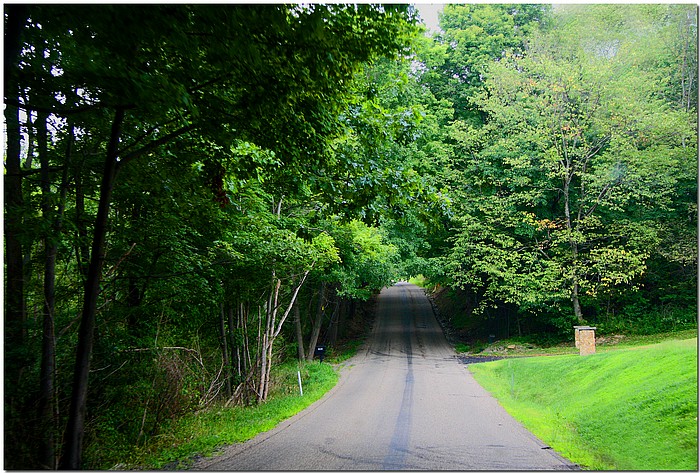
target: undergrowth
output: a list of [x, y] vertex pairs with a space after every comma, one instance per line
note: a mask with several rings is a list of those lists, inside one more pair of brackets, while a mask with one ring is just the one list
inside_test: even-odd
[[[118, 461], [113, 458], [105, 459], [104, 469], [143, 469], [180, 468], [186, 466], [198, 457], [210, 455], [224, 445], [246, 441], [260, 433], [274, 428], [277, 424], [301, 411], [319, 399], [337, 383], [338, 375], [333, 366], [327, 363], [302, 363], [291, 361], [275, 367], [273, 373], [276, 388], [265, 403], [250, 406], [214, 407], [186, 415], [170, 422], [161, 429], [162, 433], [148, 442], [145, 446], [126, 452], [119, 452], [122, 456]], [[297, 369], [302, 373], [303, 396], [300, 395], [297, 377]]]
[[[460, 353], [479, 356], [479, 355], [490, 356], [496, 355], [505, 356], [511, 355], [519, 356], [556, 355], [579, 354], [579, 349], [574, 346], [574, 334], [572, 329], [570, 340], [564, 342], [553, 344], [546, 341], [539, 341], [535, 336], [523, 337], [514, 337], [503, 340], [499, 340], [491, 344], [481, 341], [476, 341], [470, 344], [459, 343], [455, 345], [455, 350]], [[631, 347], [642, 346], [660, 343], [669, 340], [682, 340], [696, 338], [698, 334], [697, 329], [689, 329], [676, 332], [651, 334], [651, 335], [624, 334], [612, 335], [600, 335], [596, 332], [596, 352], [607, 352]]]

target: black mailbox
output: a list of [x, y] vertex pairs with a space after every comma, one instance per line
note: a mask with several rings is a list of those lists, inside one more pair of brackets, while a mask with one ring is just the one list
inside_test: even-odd
[[315, 349], [315, 356], [319, 357], [319, 358], [322, 363], [325, 355], [326, 346], [324, 345], [317, 345]]

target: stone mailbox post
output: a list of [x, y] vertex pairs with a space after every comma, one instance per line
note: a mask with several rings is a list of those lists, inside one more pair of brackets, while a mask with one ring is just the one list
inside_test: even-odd
[[575, 326], [575, 345], [579, 350], [581, 355], [595, 354], [595, 333], [596, 327], [584, 326]]

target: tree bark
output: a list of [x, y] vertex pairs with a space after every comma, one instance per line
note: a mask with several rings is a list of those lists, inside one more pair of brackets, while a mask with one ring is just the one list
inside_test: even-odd
[[267, 399], [269, 392], [270, 384], [274, 342], [279, 335], [286, 320], [294, 307], [298, 294], [306, 279], [311, 269], [308, 269], [303, 275], [292, 291], [290, 299], [284, 311], [278, 320], [277, 316], [279, 312], [280, 303], [279, 301], [282, 282], [273, 271], [272, 286], [266, 309], [266, 327], [263, 336], [263, 342], [260, 352], [260, 377], [258, 391], [258, 402], [262, 402]]
[[236, 340], [234, 327], [236, 327], [236, 323], [234, 320], [234, 308], [233, 304], [230, 304], [227, 312], [228, 334], [231, 356], [233, 358], [235, 352], [235, 361], [236, 367], [234, 371], [234, 361], [232, 360], [228, 376], [231, 381], [233, 379], [234, 375], [241, 376], [241, 349], [240, 345]]
[[232, 395], [231, 376], [231, 367], [227, 337], [227, 334], [225, 318], [225, 307], [222, 302], [220, 305], [220, 311], [219, 324], [221, 340], [221, 345], [224, 367], [224, 374], [226, 381], [226, 387], [227, 399], [230, 399]]
[[17, 383], [19, 372], [24, 364], [21, 356], [17, 356], [17, 349], [23, 347], [25, 338], [26, 306], [24, 290], [24, 259], [21, 235], [23, 224], [23, 208], [24, 202], [22, 190], [22, 181], [20, 159], [20, 123], [18, 108], [6, 106], [5, 113], [7, 132], [7, 149], [4, 186], [5, 218], [4, 226], [5, 243], [6, 286], [4, 295], [5, 301], [5, 349], [12, 348], [7, 353], [6, 364], [11, 370], [12, 374], [5, 379], [12, 383]]
[[312, 331], [307, 354], [307, 361], [313, 361], [314, 355], [320, 332], [323, 318], [326, 287], [326, 283], [322, 282], [319, 289], [316, 311], [316, 316], [312, 327]]
[[55, 441], [57, 416], [57, 406], [55, 389], [56, 355], [55, 323], [54, 319], [55, 299], [55, 269], [58, 246], [58, 240], [62, 227], [62, 220], [65, 203], [67, 187], [68, 164], [71, 158], [73, 131], [71, 126], [69, 133], [65, 164], [60, 187], [60, 196], [58, 210], [51, 209], [51, 187], [47, 143], [48, 135], [46, 123], [48, 117], [44, 114], [40, 114], [37, 120], [37, 133], [38, 149], [41, 166], [42, 212], [45, 221], [52, 221], [51, 231], [44, 236], [45, 259], [44, 274], [44, 296], [42, 342], [42, 353], [40, 371], [40, 387], [39, 414], [42, 439], [39, 443], [38, 458], [45, 469], [55, 469], [56, 465]]
[[299, 361], [304, 361], [305, 357], [303, 335], [301, 321], [299, 305], [298, 303], [295, 303], [294, 308], [294, 316], [295, 332], [297, 344], [298, 357]]
[[85, 195], [84, 195], [82, 170], [78, 169], [75, 174], [75, 212], [76, 216], [75, 223], [77, 235], [75, 246], [76, 259], [78, 270], [84, 284], [87, 280], [89, 265], [89, 258], [88, 233], [87, 229], [88, 223], [85, 210]]
[[335, 298], [334, 307], [328, 329], [327, 342], [330, 346], [334, 345], [337, 339], [339, 325], [341, 316], [341, 312], [343, 308], [343, 303], [337, 295], [337, 292], [334, 298]]
[[87, 398], [90, 363], [94, 341], [94, 334], [96, 322], [97, 302], [100, 292], [100, 285], [105, 253], [105, 244], [110, 204], [115, 181], [118, 161], [118, 148], [124, 116], [124, 109], [118, 108], [115, 113], [105, 161], [104, 170], [100, 191], [100, 197], [94, 230], [91, 255], [87, 278], [84, 289], [84, 301], [79, 331], [71, 399], [68, 422], [65, 433], [63, 458], [60, 465], [61, 469], [80, 469], [82, 461], [82, 445], [87, 406]]
[[24, 291], [24, 258], [21, 237], [23, 229], [23, 208], [24, 202], [22, 190], [20, 117], [18, 106], [8, 104], [8, 99], [17, 99], [20, 93], [18, 78], [18, 67], [22, 43], [22, 33], [23, 25], [26, 20], [26, 6], [7, 4], [5, 8], [4, 61], [4, 70], [5, 78], [4, 87], [6, 135], [6, 146], [4, 188], [4, 220], [6, 283], [4, 295], [5, 327], [5, 395], [12, 402], [14, 389], [17, 385], [26, 361], [21, 354], [25, 341], [26, 303]]
[[[138, 339], [142, 336], [142, 317], [139, 317], [138, 309], [143, 301], [145, 294], [145, 290], [139, 282], [139, 276], [136, 266], [127, 261], [125, 268], [128, 290], [126, 299], [128, 311], [127, 312], [127, 325], [129, 333], [133, 338]], [[141, 210], [141, 205], [135, 203], [131, 210], [131, 224], [133, 228], [137, 228], [143, 216]], [[129, 240], [129, 247], [134, 248], [138, 243], [135, 237]], [[144, 258], [135, 258], [141, 260]]]
[[581, 307], [579, 297], [579, 285], [577, 280], [574, 281], [572, 292], [572, 301], [575, 315], [579, 323], [583, 323], [584, 321]]
[[564, 203], [564, 208], [567, 230], [569, 233], [569, 244], [571, 249], [573, 270], [571, 292], [571, 297], [574, 313], [579, 323], [583, 322], [582, 310], [580, 305], [579, 294], [578, 269], [577, 270], [578, 260], [578, 245], [573, 235], [573, 224], [571, 212], [570, 193], [571, 182], [573, 175], [572, 164], [567, 154], [564, 152], [565, 158], [563, 162], [566, 174], [563, 185]]
[[261, 380], [259, 396], [259, 401], [264, 401], [267, 399], [269, 392], [270, 377], [272, 362], [273, 345], [275, 337], [276, 319], [278, 308], [280, 290], [282, 281], [278, 278], [273, 270], [273, 288], [269, 300], [267, 311], [267, 320], [266, 331], [264, 336], [263, 353], [263, 367], [261, 373]]

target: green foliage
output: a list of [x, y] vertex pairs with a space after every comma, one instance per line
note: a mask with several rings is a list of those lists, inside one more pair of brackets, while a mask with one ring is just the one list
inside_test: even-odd
[[[127, 457], [128, 445], [150, 444], [180, 417], [226, 398], [246, 404], [257, 398], [263, 358], [276, 365], [309, 337], [320, 306], [321, 337], [332, 338], [331, 327], [358, 324], [355, 304], [397, 279], [424, 274], [428, 284], [464, 288], [463, 314], [453, 320], [459, 329], [489, 333], [502, 321], [507, 331], [568, 333], [576, 317], [569, 307], [576, 295], [585, 317], [605, 331], [648, 332], [692, 326], [697, 305], [697, 11], [688, 5], [446, 5], [441, 18], [443, 32], [431, 39], [419, 33], [413, 7], [402, 5], [209, 5], [7, 6], [8, 39], [8, 56], [6, 184], [6, 278], [12, 301], [27, 305], [7, 331], [6, 430], [11, 468], [39, 468], [35, 438], [64, 431], [80, 313], [101, 193], [110, 196], [103, 274], [97, 277], [100, 289], [88, 402], [87, 465], [109, 465], [103, 442]], [[36, 419], [42, 340], [56, 340], [53, 378], [57, 413], [46, 430]], [[109, 143], [114, 143], [118, 174], [112, 195], [101, 185]], [[285, 323], [293, 299], [299, 311], [298, 324]], [[54, 276], [44, 251], [57, 243]], [[53, 282], [57, 299], [52, 313], [44, 315]], [[259, 328], [269, 325], [267, 346], [257, 340]], [[46, 319], [55, 335], [43, 333]]]
[[[594, 305], [598, 299], [640, 289], [655, 247], [659, 244], [659, 213], [670, 209], [684, 172], [690, 136], [695, 136], [693, 116], [672, 107], [662, 99], [654, 68], [631, 67], [636, 60], [629, 51], [639, 51], [638, 37], [621, 35], [612, 25], [596, 32], [595, 41], [611, 41], [620, 49], [606, 56], [588, 43], [578, 23], [566, 21], [600, 13], [593, 7], [570, 17], [554, 15], [559, 27], [550, 33], [533, 36], [526, 53], [507, 50], [499, 62], [491, 62], [483, 93], [475, 101], [488, 118], [482, 127], [458, 122], [451, 126], [456, 155], [450, 180], [463, 185], [462, 208], [446, 271], [454, 284], [485, 291], [480, 311], [491, 305], [515, 303], [527, 314], [573, 299], [576, 316], [583, 319], [579, 303]], [[621, 28], [637, 32], [638, 25]], [[673, 131], [663, 123], [675, 123]], [[647, 17], [641, 21], [661, 22]]]
[[484, 80], [488, 75], [489, 66], [495, 61], [500, 60], [505, 52], [523, 52], [528, 38], [547, 21], [550, 7], [545, 5], [518, 5], [496, 4], [488, 5], [446, 4], [440, 17], [440, 27], [444, 33], [437, 34], [435, 39], [444, 49], [444, 56], [437, 62], [430, 61], [438, 67], [430, 67], [429, 85], [437, 97], [448, 99], [454, 106], [456, 119], [463, 120], [471, 124], [477, 124], [483, 122], [483, 116], [473, 102], [474, 97], [483, 90]]
[[426, 285], [427, 281], [424, 275], [419, 274], [419, 275], [409, 278], [408, 283], [413, 284], [426, 289]]
[[[394, 252], [375, 228], [357, 226], [337, 232], [348, 241], [336, 242], [333, 232], [319, 229], [335, 227], [334, 194], [325, 190], [344, 186], [343, 175], [365, 157], [339, 156], [336, 145], [346, 134], [348, 109], [359, 100], [355, 85], [358, 75], [380, 59], [407, 55], [410, 38], [416, 34], [412, 8], [400, 5], [160, 5], [88, 7], [33, 5], [11, 10], [5, 20], [17, 30], [17, 59], [12, 63], [13, 87], [4, 99], [25, 110], [20, 124], [27, 132], [25, 149], [10, 162], [23, 164], [21, 209], [13, 207], [27, 225], [9, 235], [22, 239], [22, 259], [30, 263], [20, 276], [29, 280], [21, 295], [39, 317], [25, 328], [28, 337], [16, 342], [30, 374], [11, 398], [7, 433], [18, 432], [21, 419], [34, 419], [41, 358], [42, 325], [44, 273], [43, 237], [60, 242], [56, 277], [57, 304], [51, 320], [57, 334], [55, 359], [43, 360], [57, 367], [55, 396], [61, 416], [50, 421], [56, 433], [64, 431], [79, 313], [92, 242], [97, 254], [105, 248], [104, 273], [89, 277], [101, 289], [87, 409], [87, 465], [107, 464], [105, 442], [124, 454], [129, 444], [142, 445], [162, 434], [162, 425], [232, 394], [239, 382], [247, 391], [265, 375], [264, 363], [277, 363], [291, 337], [282, 326], [307, 276], [319, 279], [341, 267], [347, 293], [364, 299], [392, 278]], [[31, 436], [42, 437], [41, 428], [32, 420], [9, 448], [17, 452], [15, 468], [40, 467]], [[410, 168], [378, 171], [377, 177], [398, 188], [409, 195], [421, 181]], [[101, 194], [111, 205], [104, 246], [93, 225]], [[108, 143], [119, 174], [114, 188], [100, 186]], [[410, 134], [412, 118], [396, 113], [393, 133], [405, 141]], [[44, 148], [36, 114], [46, 114], [51, 131]], [[265, 344], [255, 340], [257, 326], [271, 325]], [[50, 165], [48, 183], [38, 181], [40, 161]], [[359, 133], [355, 139], [385, 146], [383, 139]], [[238, 401], [250, 401], [246, 391]]]
[[377, 227], [370, 227], [358, 220], [353, 220], [346, 223], [335, 221], [328, 230], [334, 237], [339, 249], [341, 264], [335, 266], [327, 276], [328, 280], [340, 283], [338, 294], [349, 298], [365, 300], [389, 284], [395, 277], [396, 258], [397, 254], [396, 249], [393, 245], [386, 243], [383, 233]]
[[697, 311], [692, 307], [685, 307], [684, 304], [680, 305], [673, 304], [656, 306], [649, 305], [647, 301], [640, 298], [636, 304], [629, 304], [622, 309], [621, 313], [605, 318], [601, 317], [599, 322], [595, 322], [602, 333], [620, 333], [648, 335], [658, 333], [664, 333], [681, 331], [696, 327], [698, 322]]
[[697, 338], [687, 340], [665, 342], [661, 344], [582, 357], [578, 356], [513, 359], [470, 366], [477, 380], [496, 396], [506, 409], [545, 442], [574, 462], [588, 469], [644, 470], [655, 469], [694, 470], [697, 465]]
[[[161, 434], [135, 449], [122, 439], [108, 436], [101, 442], [103, 451], [93, 467], [105, 469], [116, 468], [160, 468], [176, 466], [180, 468], [188, 464], [195, 456], [212, 454], [218, 447], [233, 443], [243, 442], [262, 432], [269, 430], [281, 422], [307, 407], [326, 393], [337, 382], [338, 376], [331, 365], [316, 363], [299, 365], [296, 361], [276, 366], [273, 376], [275, 388], [269, 401], [261, 405], [228, 407], [216, 406], [167, 421]], [[301, 370], [304, 396], [299, 396], [297, 370]]]

